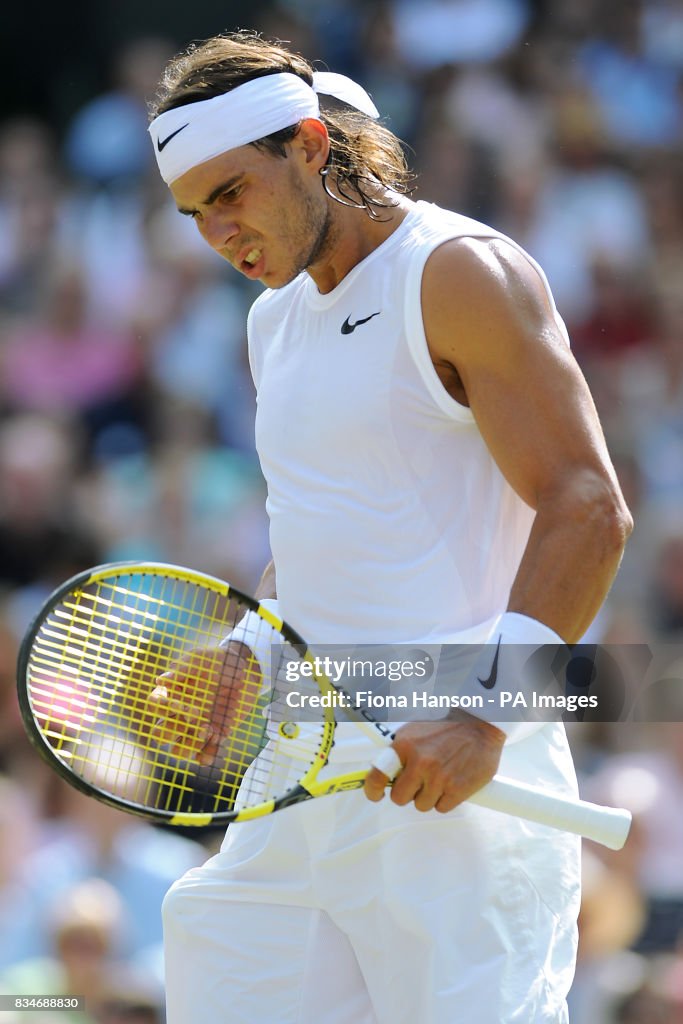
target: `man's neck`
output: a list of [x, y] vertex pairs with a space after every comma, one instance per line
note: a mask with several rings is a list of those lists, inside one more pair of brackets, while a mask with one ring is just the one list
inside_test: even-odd
[[308, 267], [307, 271], [317, 286], [319, 292], [323, 294], [331, 292], [352, 269], [387, 239], [398, 227], [410, 210], [412, 201], [403, 196], [398, 196], [396, 206], [376, 207], [377, 216], [371, 216], [365, 208], [346, 207], [330, 198], [334, 211], [333, 244], [317, 261]]

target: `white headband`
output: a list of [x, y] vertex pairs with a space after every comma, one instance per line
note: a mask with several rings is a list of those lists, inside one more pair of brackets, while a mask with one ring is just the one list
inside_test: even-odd
[[168, 185], [194, 167], [222, 153], [258, 140], [307, 118], [319, 118], [318, 93], [331, 95], [377, 119], [379, 113], [369, 96], [361, 86], [345, 76], [328, 72], [315, 72], [312, 88], [293, 73], [280, 73], [259, 77], [214, 98], [187, 104], [163, 113], [153, 120], [149, 127], [161, 176]]

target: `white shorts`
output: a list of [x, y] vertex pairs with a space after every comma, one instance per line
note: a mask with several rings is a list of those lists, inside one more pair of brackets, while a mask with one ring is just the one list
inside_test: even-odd
[[[466, 804], [447, 815], [396, 807], [387, 797], [377, 806], [354, 791], [309, 802], [256, 821], [230, 826], [221, 852], [174, 884], [164, 903], [168, 1024], [473, 1024], [566, 1024], [566, 995], [573, 977], [579, 897], [578, 840], [574, 837]], [[534, 780], [572, 793], [571, 765], [557, 745]], [[514, 771], [516, 761], [528, 767], [540, 740], [532, 737], [506, 750], [501, 771], [529, 781], [529, 772]]]

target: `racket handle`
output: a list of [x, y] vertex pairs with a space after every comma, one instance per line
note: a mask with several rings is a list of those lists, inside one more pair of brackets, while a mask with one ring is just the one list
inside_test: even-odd
[[586, 801], [558, 796], [525, 784], [496, 775], [488, 784], [469, 798], [472, 803], [585, 837], [615, 850], [622, 849], [628, 835], [632, 816], [628, 810], [601, 806]]

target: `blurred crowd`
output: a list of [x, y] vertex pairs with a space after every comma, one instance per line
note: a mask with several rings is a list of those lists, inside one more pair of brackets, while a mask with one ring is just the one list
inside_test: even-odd
[[[198, 237], [190, 220], [178, 216], [157, 171], [146, 132], [147, 108], [165, 60], [193, 37], [191, 22], [183, 39], [135, 38], [119, 50], [109, 89], [83, 103], [59, 132], [41, 112], [0, 122], [0, 992], [75, 993], [86, 997], [88, 1011], [72, 1017], [83, 1024], [155, 1024], [164, 1020], [159, 905], [168, 883], [214, 848], [215, 834], [180, 835], [153, 828], [70, 791], [43, 768], [25, 741], [14, 694], [14, 664], [20, 638], [44, 597], [68, 576], [100, 562], [140, 557], [189, 565], [252, 590], [268, 557], [264, 489], [253, 447], [254, 393], [246, 357], [245, 316], [259, 289], [235, 275]], [[215, 31], [246, 26], [283, 39], [310, 58], [355, 77], [370, 90], [389, 127], [404, 140], [416, 178], [414, 195], [493, 224], [525, 246], [545, 269], [596, 401], [636, 527], [617, 582], [588, 639], [600, 643], [669, 644], [683, 636], [683, 2], [677, 0], [388, 0], [280, 0], [266, 5], [257, 23], [216, 25]], [[585, 792], [633, 808], [636, 824], [624, 852], [608, 856], [586, 844], [580, 959], [572, 1000], [572, 1024], [680, 1024], [683, 1020], [683, 725], [683, 701], [673, 701], [672, 723], [574, 724], [569, 732]], [[67, 1022], [70, 1014], [45, 1012], [40, 1019]]]

